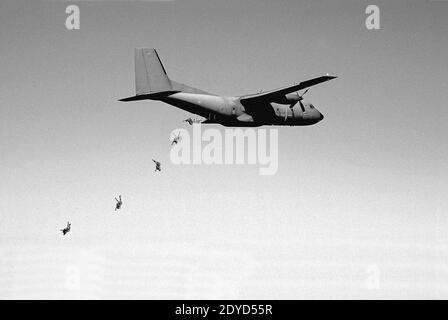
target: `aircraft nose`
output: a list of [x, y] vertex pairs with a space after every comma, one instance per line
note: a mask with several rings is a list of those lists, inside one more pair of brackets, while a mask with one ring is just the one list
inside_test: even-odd
[[321, 112], [320, 114], [320, 120], [323, 120], [324, 118], [324, 116]]

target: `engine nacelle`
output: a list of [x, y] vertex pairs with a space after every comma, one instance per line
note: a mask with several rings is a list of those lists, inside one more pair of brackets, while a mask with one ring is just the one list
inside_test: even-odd
[[303, 99], [302, 96], [300, 96], [298, 92], [295, 92], [287, 94], [285, 96], [286, 102], [287, 100], [290, 104], [291, 103], [297, 102]]
[[297, 92], [292, 92], [294, 93], [290, 93], [276, 99], [275, 100], [274, 102], [282, 104], [288, 104], [290, 105], [302, 100], [304, 98]]

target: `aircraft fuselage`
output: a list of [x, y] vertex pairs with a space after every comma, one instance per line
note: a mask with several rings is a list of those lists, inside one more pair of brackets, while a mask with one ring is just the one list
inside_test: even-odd
[[[315, 124], [323, 119], [323, 115], [309, 102], [300, 103], [298, 99], [292, 99], [286, 100], [281, 103], [260, 103], [259, 105], [245, 106], [241, 103], [239, 97], [225, 97], [213, 95], [181, 92], [178, 92], [162, 98], [157, 99], [191, 113], [199, 115], [207, 119], [204, 123], [218, 123], [227, 126], [239, 126], [246, 127], [268, 125], [303, 126]], [[260, 117], [257, 116], [257, 109], [262, 111]], [[249, 107], [252, 112], [246, 112]]]

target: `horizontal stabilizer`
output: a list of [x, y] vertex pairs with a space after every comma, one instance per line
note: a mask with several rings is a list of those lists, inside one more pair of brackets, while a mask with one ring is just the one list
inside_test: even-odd
[[159, 92], [147, 94], [138, 95], [121, 99], [118, 101], [126, 102], [142, 100], [159, 100], [163, 98], [165, 98], [173, 94], [181, 92], [179, 91], [161, 91], [163, 92]]

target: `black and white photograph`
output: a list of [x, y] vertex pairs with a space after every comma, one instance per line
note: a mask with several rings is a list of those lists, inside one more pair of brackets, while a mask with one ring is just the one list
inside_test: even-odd
[[[122, 300], [217, 301], [216, 305], [180, 303], [166, 312], [177, 319], [208, 318], [215, 313], [230, 316], [255, 315], [262, 319], [277, 312], [270, 302], [292, 300], [448, 300], [448, 0], [4, 0], [0, 0], [0, 300]], [[224, 304], [229, 301], [259, 301], [254, 304]]]

